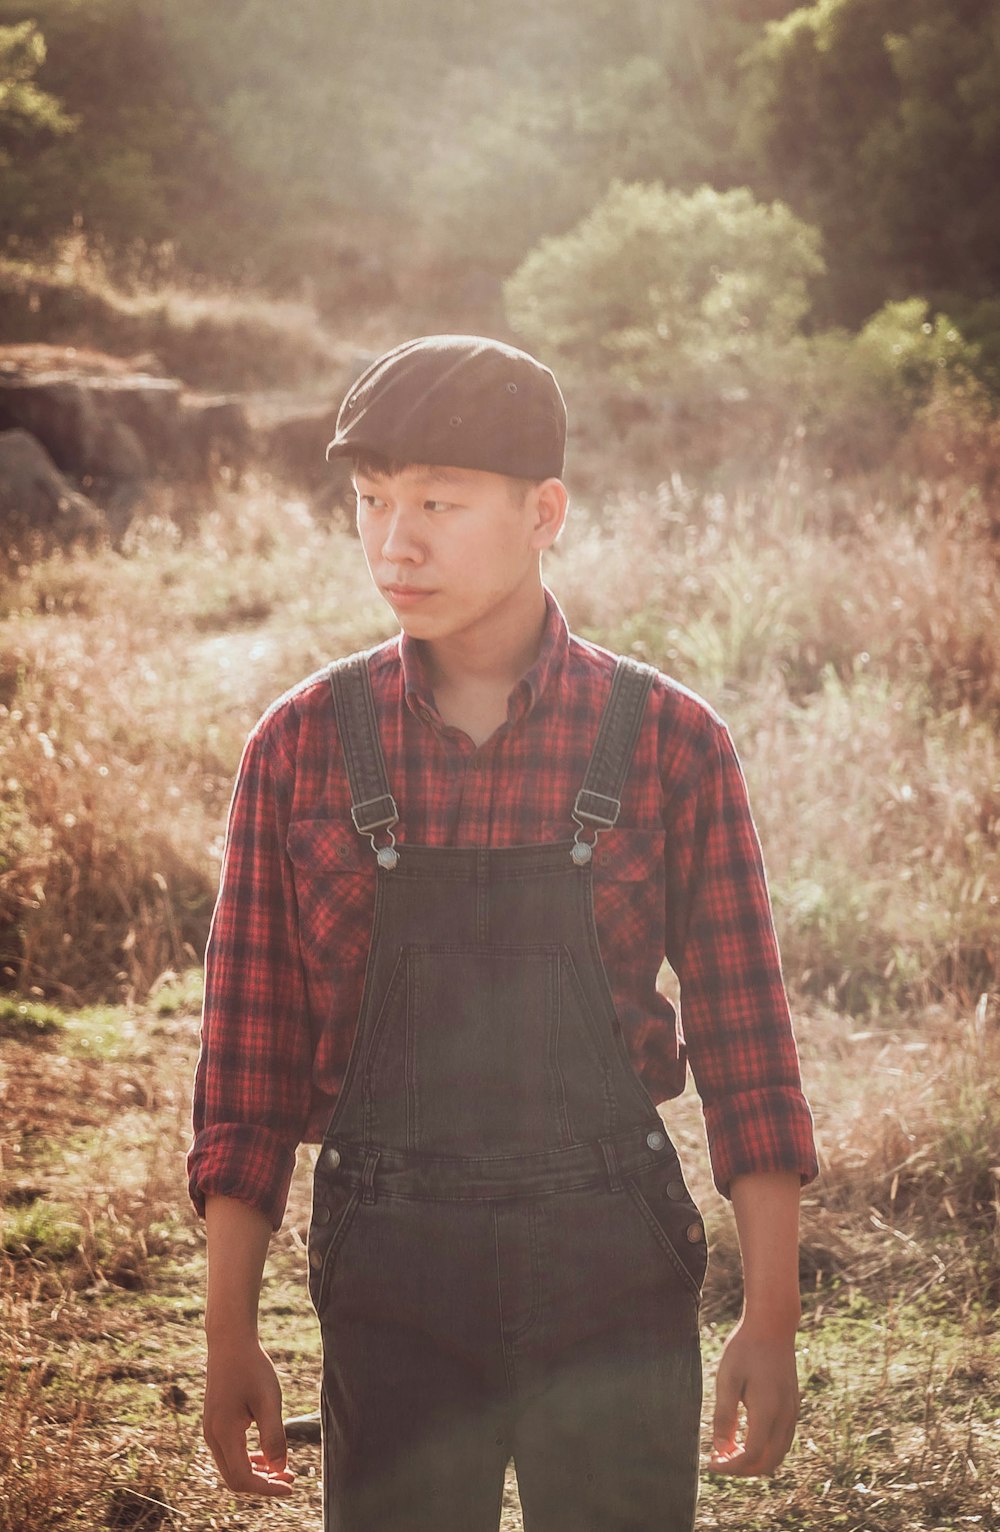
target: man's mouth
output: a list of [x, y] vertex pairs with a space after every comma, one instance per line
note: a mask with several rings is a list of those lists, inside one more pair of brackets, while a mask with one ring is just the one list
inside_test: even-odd
[[434, 593], [429, 589], [408, 586], [388, 585], [382, 587], [384, 595], [395, 604], [405, 604], [422, 600]]

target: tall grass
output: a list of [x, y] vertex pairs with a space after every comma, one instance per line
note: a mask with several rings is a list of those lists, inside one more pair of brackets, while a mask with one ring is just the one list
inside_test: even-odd
[[[547, 573], [574, 626], [595, 640], [645, 656], [706, 696], [728, 718], [744, 758], [770, 873], [787, 975], [794, 991], [866, 1018], [947, 999], [967, 1008], [997, 985], [1000, 896], [1000, 637], [997, 551], [983, 518], [966, 515], [967, 491], [943, 498], [903, 479], [836, 489], [794, 481], [786, 464], [770, 484], [732, 497], [696, 495], [676, 479], [652, 494], [579, 509]], [[392, 622], [371, 593], [355, 537], [340, 526], [318, 526], [304, 505], [253, 482], [197, 508], [168, 502], [135, 528], [120, 550], [53, 558], [9, 573], [0, 587], [0, 959], [7, 984], [67, 998], [146, 994], [160, 974], [195, 961], [206, 935], [231, 779], [245, 733], [269, 699], [329, 658], [386, 634]]]
[[101, 994], [145, 995], [163, 972], [195, 963], [207, 932], [233, 772], [245, 733], [270, 699], [330, 656], [378, 632], [381, 619], [364, 591], [355, 541], [317, 529], [301, 506], [259, 488], [239, 497], [222, 494], [187, 539], [163, 516], [142, 525], [120, 551], [58, 558], [10, 573], [0, 594], [0, 958], [5, 981], [74, 999]]

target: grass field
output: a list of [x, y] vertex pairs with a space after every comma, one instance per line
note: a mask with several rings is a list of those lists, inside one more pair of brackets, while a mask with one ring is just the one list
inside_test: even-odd
[[[5, 1404], [0, 1429], [0, 1529], [31, 1532], [58, 1526], [259, 1530], [276, 1524], [320, 1528], [318, 1449], [295, 1449], [298, 1510], [240, 1500], [221, 1490], [198, 1428], [204, 1240], [182, 1191], [189, 1085], [197, 1044], [192, 984], [166, 984], [148, 1009], [98, 1008], [60, 1023], [42, 1009], [4, 1018], [4, 1156], [7, 1200], [0, 1319]], [[1000, 1508], [1000, 1351], [993, 1305], [977, 1295], [962, 1241], [916, 1234], [860, 1209], [845, 1217], [822, 1184], [806, 1205], [803, 1263], [805, 1309], [799, 1363], [804, 1405], [797, 1444], [778, 1476], [767, 1482], [704, 1482], [700, 1528], [840, 1527], [871, 1532], [996, 1526]], [[318, 1337], [306, 1294], [303, 1243], [308, 1215], [310, 1153], [302, 1151], [284, 1229], [274, 1240], [262, 1312], [262, 1336], [281, 1373], [289, 1412], [312, 1406], [318, 1374]], [[710, 1190], [696, 1102], [690, 1095], [666, 1113], [708, 1217], [715, 1253], [705, 1299], [707, 1361], [710, 1371], [738, 1299], [729, 1211]], [[829, 1037], [806, 1030], [803, 1060], [828, 1161], [838, 1120], [839, 1061], [831, 1062]], [[883, 1040], [871, 1036], [853, 1044], [853, 1066], [871, 1081], [883, 1114], [898, 1111], [914, 1087], [887, 1063]], [[511, 1485], [504, 1532], [521, 1526]], [[40, 1017], [52, 1030], [31, 1035]]]
[[[699, 498], [676, 480], [655, 494], [581, 507], [548, 576], [578, 631], [653, 660], [708, 697], [729, 720], [744, 758], [766, 854], [824, 1172], [807, 1196], [803, 1221], [802, 1425], [793, 1455], [773, 1482], [704, 1484], [701, 1529], [844, 1528], [852, 1532], [954, 1531], [1000, 1526], [1000, 1148], [998, 928], [1000, 897], [1000, 643], [997, 548], [981, 494], [966, 483], [812, 483], [786, 466], [744, 496]], [[187, 508], [165, 492], [121, 547], [10, 568], [0, 581], [0, 1004], [0, 1193], [4, 1204], [0, 1309], [0, 1532], [41, 1532], [49, 1527], [319, 1528], [316, 1451], [299, 1450], [299, 1512], [236, 1500], [220, 1491], [198, 1428], [203, 1238], [184, 1197], [182, 1165], [197, 1037], [198, 964], [217, 876], [226, 803], [243, 735], [269, 699], [328, 658], [389, 632], [389, 617], [369, 594], [355, 539], [262, 481]], [[308, 1408], [315, 1394], [318, 1343], [305, 1291], [303, 1250], [310, 1164], [303, 1150], [285, 1228], [274, 1240], [263, 1339], [280, 1365], [289, 1410]], [[738, 1259], [729, 1212], [710, 1189], [697, 1100], [689, 1095], [666, 1113], [707, 1216], [713, 1254], [704, 1312], [710, 1364], [738, 1304]]]

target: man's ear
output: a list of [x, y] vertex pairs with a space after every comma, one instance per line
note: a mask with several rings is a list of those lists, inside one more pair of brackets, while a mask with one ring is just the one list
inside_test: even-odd
[[532, 539], [532, 546], [540, 550], [552, 546], [562, 531], [568, 508], [568, 492], [560, 479], [553, 477], [540, 482], [529, 493], [534, 521]]

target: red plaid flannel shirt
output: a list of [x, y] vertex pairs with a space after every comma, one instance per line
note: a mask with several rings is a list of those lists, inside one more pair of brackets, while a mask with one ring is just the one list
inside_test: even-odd
[[[683, 1087], [685, 1047], [702, 1100], [716, 1183], [724, 1192], [738, 1173], [792, 1169], [808, 1180], [817, 1173], [811, 1119], [802, 1091], [761, 858], [741, 770], [726, 727], [703, 701], [662, 675], [654, 682], [615, 829], [600, 836], [594, 859], [595, 908], [600, 945], [631, 1059], [654, 1102], [677, 1095]], [[279, 1227], [298, 1142], [321, 1140], [345, 1073], [362, 995], [375, 888], [375, 852], [355, 830], [328, 682], [318, 673], [279, 699], [256, 725], [245, 747], [231, 808], [221, 885], [207, 953], [202, 1047], [196, 1077], [189, 1189], [198, 1210], [210, 1193], [236, 1197], [262, 1210]], [[538, 660], [509, 696], [507, 721], [481, 749], [437, 715], [418, 644], [400, 635], [373, 651], [370, 670], [390, 782], [401, 816], [398, 844], [511, 846], [570, 839], [576, 828], [569, 814], [582, 780], [612, 677], [615, 656], [570, 634], [552, 596]], [[654, 986], [664, 953], [681, 982], [684, 1043], [679, 1043], [675, 1012]]]

